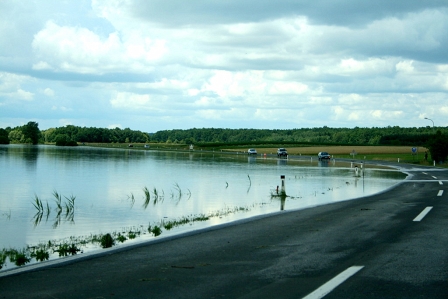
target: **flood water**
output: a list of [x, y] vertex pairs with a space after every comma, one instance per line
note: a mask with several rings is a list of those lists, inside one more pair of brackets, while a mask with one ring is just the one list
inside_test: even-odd
[[[29, 245], [72, 237], [106, 233], [138, 227], [142, 227], [193, 215], [213, 216], [209, 220], [179, 227], [161, 234], [172, 234], [277, 211], [297, 209], [369, 195], [385, 190], [404, 179], [405, 175], [398, 171], [364, 167], [357, 175], [350, 165], [325, 162], [270, 158], [231, 154], [208, 153], [197, 151], [186, 152], [82, 147], [69, 148], [46, 146], [0, 145], [0, 248], [22, 248]], [[287, 197], [283, 203], [275, 196], [277, 187], [282, 185], [281, 175], [285, 176], [284, 184]], [[43, 205], [43, 210], [40, 214], [35, 206], [36, 196]], [[60, 195], [62, 210], [58, 210], [55, 192]], [[145, 203], [147, 199], [144, 188], [148, 190], [150, 201]], [[74, 201], [69, 209], [70, 199]]]

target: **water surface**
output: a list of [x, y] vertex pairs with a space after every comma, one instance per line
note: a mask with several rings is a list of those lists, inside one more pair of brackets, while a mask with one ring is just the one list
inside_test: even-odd
[[[258, 156], [250, 158], [246, 155], [188, 152], [80, 147], [70, 148], [47, 146], [0, 145], [0, 248], [18, 248], [52, 240], [118, 231], [131, 227], [140, 227], [190, 215], [218, 215], [205, 222], [163, 233], [173, 233], [277, 211], [296, 209], [349, 199], [376, 193], [392, 186], [403, 179], [406, 175], [394, 170], [366, 168], [357, 175], [351, 165], [329, 162], [288, 160]], [[58, 213], [54, 191], [61, 195], [63, 206], [71, 198], [75, 197], [72, 213]], [[36, 196], [51, 211], [36, 218], [37, 209], [33, 206]], [[285, 176], [284, 184], [287, 197], [283, 203], [275, 196], [277, 187], [282, 185], [281, 175]], [[151, 198], [149, 204], [145, 206], [145, 187], [149, 190]]]

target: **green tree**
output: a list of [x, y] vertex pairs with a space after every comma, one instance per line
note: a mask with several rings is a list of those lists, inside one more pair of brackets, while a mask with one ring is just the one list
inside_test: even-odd
[[27, 143], [38, 144], [40, 135], [40, 131], [38, 127], [38, 124], [39, 123], [30, 121], [25, 125], [21, 129], [23, 134], [25, 138], [25, 143]]
[[11, 143], [24, 143], [25, 141], [25, 139], [24, 134], [23, 134], [21, 129], [16, 128], [16, 129], [11, 130], [8, 135], [8, 137]]
[[8, 132], [4, 129], [0, 128], [0, 144], [8, 144], [10, 143], [8, 135]]
[[431, 155], [432, 159], [437, 162], [445, 162], [448, 156], [448, 137], [446, 134], [442, 134], [442, 133], [439, 129], [436, 134], [431, 138], [430, 139], [427, 146]]

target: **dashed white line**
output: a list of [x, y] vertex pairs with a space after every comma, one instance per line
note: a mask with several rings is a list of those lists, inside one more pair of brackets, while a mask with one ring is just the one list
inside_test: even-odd
[[426, 175], [428, 174], [425, 172], [421, 172]]
[[441, 181], [439, 181], [439, 185], [443, 185], [443, 182]]
[[435, 176], [431, 176], [435, 179], [437, 179], [437, 177]]
[[339, 274], [323, 285], [308, 295], [302, 298], [305, 299], [318, 299], [322, 298], [332, 291], [334, 289], [341, 284], [346, 280], [355, 274], [363, 268], [365, 266], [352, 266]]
[[418, 216], [413, 219], [414, 222], [417, 222], [422, 220], [429, 212], [433, 207], [426, 207]]
[[438, 194], [436, 195], [438, 196], [442, 196], [444, 191], [443, 190], [439, 190]]

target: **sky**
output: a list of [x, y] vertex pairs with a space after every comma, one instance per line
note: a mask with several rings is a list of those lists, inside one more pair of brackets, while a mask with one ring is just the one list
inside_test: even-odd
[[444, 0], [306, 0], [193, 0], [0, 0], [0, 128], [20, 126], [32, 121], [38, 122], [41, 130], [69, 125], [108, 128], [129, 128], [146, 132], [176, 129], [205, 128], [234, 128], [283, 129], [327, 127], [339, 128], [400, 126], [405, 127], [448, 126], [448, 1]]

